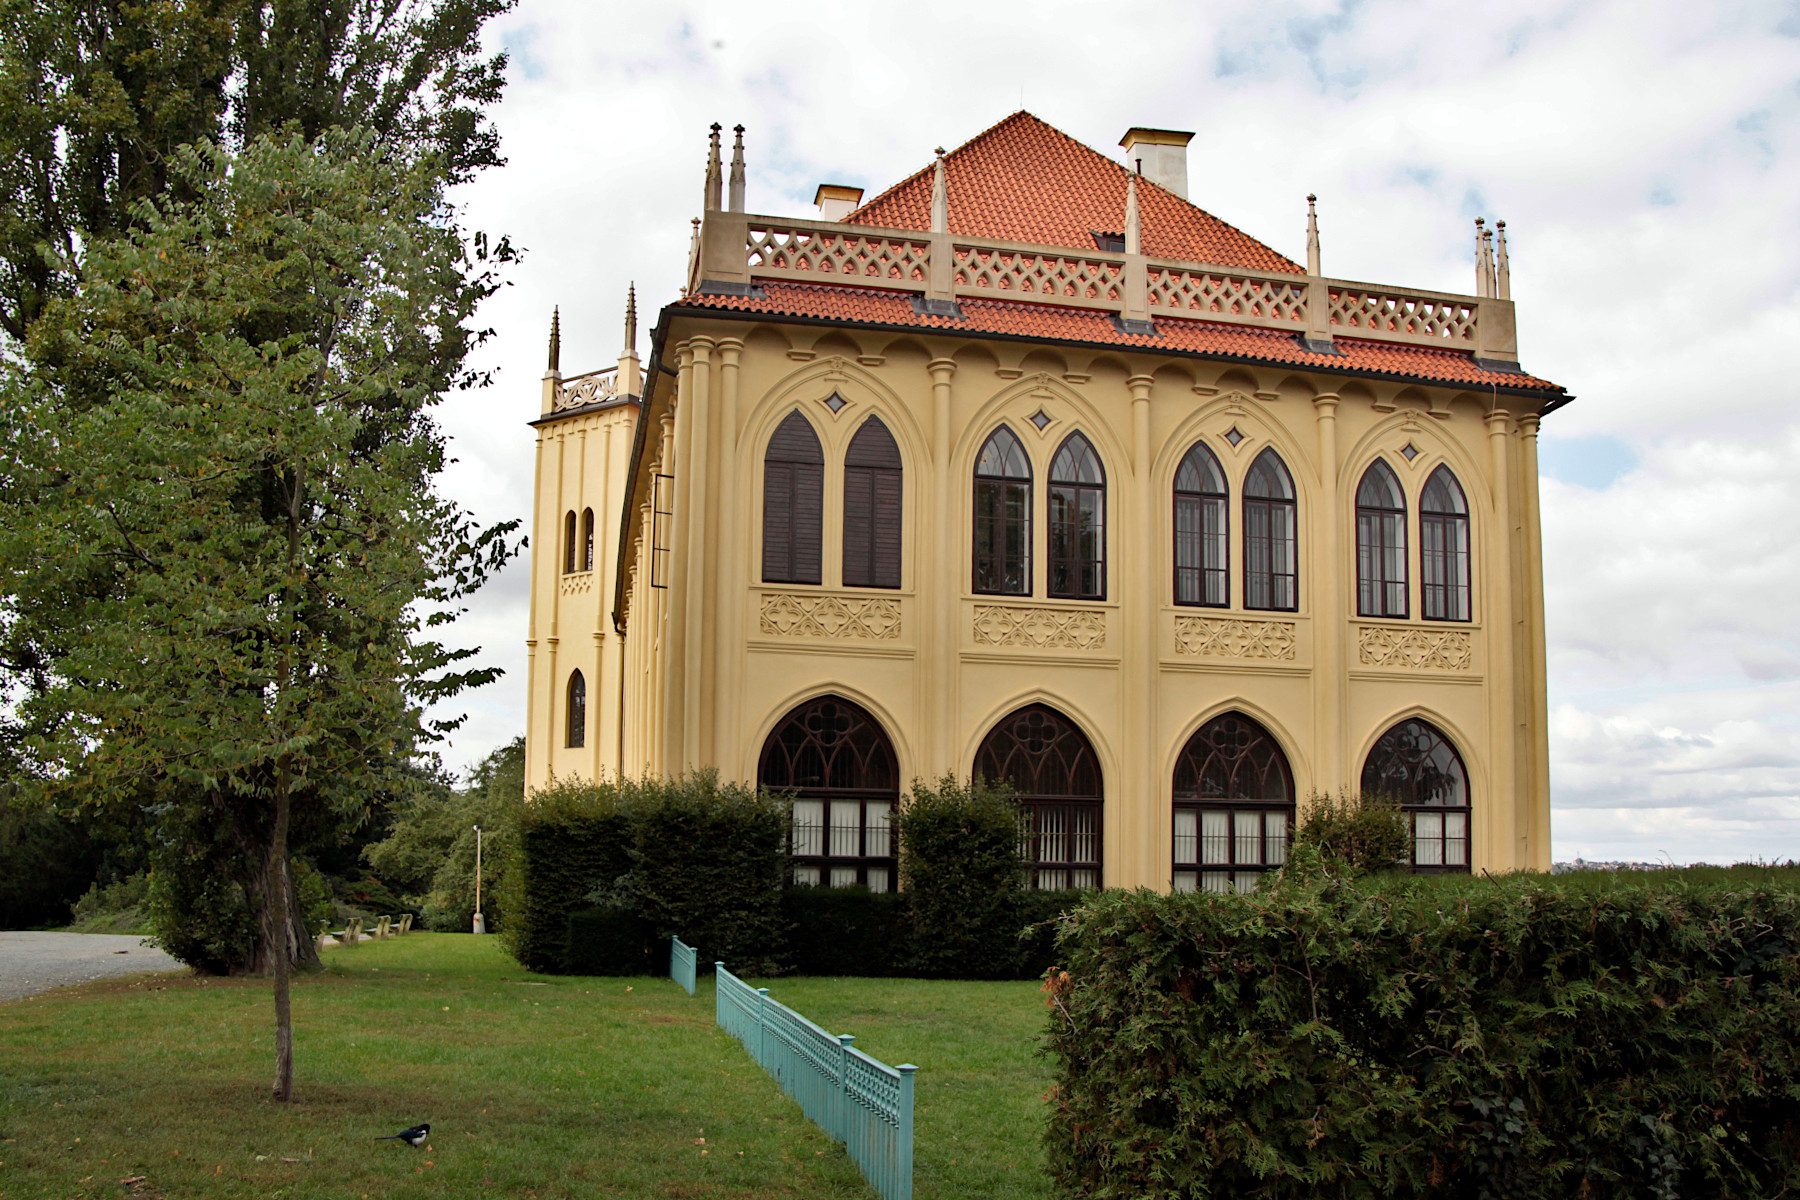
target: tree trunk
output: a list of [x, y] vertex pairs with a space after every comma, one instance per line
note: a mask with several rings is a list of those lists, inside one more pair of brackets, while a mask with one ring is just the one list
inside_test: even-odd
[[272, 834], [264, 912], [265, 941], [272, 956], [276, 1018], [276, 1073], [272, 1098], [279, 1103], [292, 1100], [293, 1073], [290, 989], [291, 965], [296, 948], [293, 893], [288, 855], [288, 833], [290, 814], [289, 784], [285, 761], [277, 765], [275, 793], [275, 819]]

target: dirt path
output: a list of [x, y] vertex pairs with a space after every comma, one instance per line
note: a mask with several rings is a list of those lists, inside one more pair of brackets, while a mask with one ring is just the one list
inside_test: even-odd
[[54, 932], [0, 931], [0, 1003], [46, 990], [108, 977], [174, 969], [181, 965], [163, 951], [144, 945], [138, 935], [79, 934]]

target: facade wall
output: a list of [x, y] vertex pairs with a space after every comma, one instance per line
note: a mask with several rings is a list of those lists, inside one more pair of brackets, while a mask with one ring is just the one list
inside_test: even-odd
[[[573, 418], [541, 429], [534, 587], [530, 782], [621, 767], [630, 774], [716, 765], [725, 777], [754, 780], [764, 738], [794, 705], [825, 692], [846, 696], [875, 714], [892, 740], [903, 779], [968, 774], [979, 742], [999, 717], [1032, 700], [1055, 706], [1088, 733], [1105, 772], [1104, 884], [1170, 887], [1172, 770], [1185, 740], [1208, 718], [1235, 709], [1262, 723], [1286, 751], [1299, 797], [1356, 786], [1368, 747], [1397, 720], [1420, 715], [1450, 736], [1470, 773], [1473, 870], [1548, 869], [1549, 855], [1541, 601], [1536, 518], [1535, 417], [1504, 407], [1521, 400], [1374, 380], [1112, 350], [681, 317], [665, 332], [660, 363], [674, 376], [648, 388], [643, 474], [667, 477], [635, 499], [624, 569], [626, 631], [621, 644], [608, 616], [617, 509], [606, 515], [607, 556], [588, 594], [555, 577], [550, 520], [598, 488], [621, 504], [629, 418]], [[797, 408], [817, 430], [825, 455], [823, 576], [818, 586], [761, 582], [762, 452], [777, 424]], [[1033, 463], [1033, 595], [988, 597], [971, 592], [972, 470], [982, 442], [1004, 420], [1025, 446]], [[842, 586], [843, 451], [871, 413], [891, 430], [904, 460], [903, 569], [898, 590]], [[1079, 429], [1105, 462], [1107, 589], [1102, 601], [1047, 599], [1045, 491], [1054, 450]], [[1230, 484], [1231, 607], [1182, 608], [1173, 604], [1173, 475], [1197, 438], [1217, 454]], [[1242, 482], [1251, 461], [1267, 446], [1281, 454], [1298, 490], [1298, 612], [1246, 611], [1243, 602]], [[1355, 616], [1355, 486], [1376, 455], [1392, 468], [1408, 496], [1410, 618], [1382, 621]], [[1470, 504], [1473, 621], [1458, 624], [1420, 619], [1417, 517], [1420, 488], [1439, 463], [1454, 471]], [[608, 708], [589, 703], [598, 730], [581, 752], [551, 747], [572, 654], [614, 675]], [[650, 512], [659, 487], [667, 517]]]

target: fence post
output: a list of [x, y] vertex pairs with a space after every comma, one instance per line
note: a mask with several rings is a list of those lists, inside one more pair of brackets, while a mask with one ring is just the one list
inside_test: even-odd
[[833, 1132], [838, 1141], [848, 1144], [851, 1106], [849, 1091], [849, 1050], [854, 1038], [852, 1034], [838, 1034], [840, 1051], [838, 1066], [839, 1085], [836, 1108], [837, 1129]]
[[917, 1067], [913, 1064], [900, 1064], [896, 1069], [900, 1075], [900, 1097], [897, 1116], [896, 1175], [895, 1196], [910, 1199], [912, 1192], [913, 1137], [914, 1077]]
[[766, 1042], [766, 1011], [769, 989], [765, 987], [756, 989], [758, 1000], [757, 1010], [758, 1032], [756, 1059], [759, 1065], [766, 1071], [770, 1071]]

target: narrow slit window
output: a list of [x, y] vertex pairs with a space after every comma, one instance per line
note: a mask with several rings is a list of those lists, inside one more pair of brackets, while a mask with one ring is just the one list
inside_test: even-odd
[[888, 427], [877, 417], [869, 416], [852, 439], [845, 456], [844, 500], [843, 583], [849, 587], [898, 588], [901, 582], [902, 464], [899, 449]]
[[1448, 466], [1439, 466], [1429, 477], [1420, 499], [1420, 522], [1422, 614], [1426, 620], [1471, 621], [1470, 547], [1469, 520], [1466, 496]]
[[566, 697], [566, 747], [579, 748], [585, 745], [586, 713], [586, 686], [584, 676], [580, 670], [574, 670], [569, 678]]
[[1030, 541], [1031, 535], [1032, 475], [1029, 460], [1017, 436], [1003, 424], [989, 437], [978, 455], [974, 476], [973, 567], [972, 590], [979, 593], [1028, 595], [1031, 591]]
[[595, 550], [595, 517], [592, 508], [584, 509], [582, 520], [582, 571], [590, 571], [594, 570]]
[[1387, 464], [1377, 458], [1364, 473], [1356, 494], [1356, 523], [1358, 615], [1372, 617], [1403, 618], [1408, 615], [1408, 598], [1405, 497], [1397, 478]]
[[813, 584], [821, 583], [823, 471], [823, 453], [816, 433], [810, 423], [796, 410], [783, 420], [771, 438], [765, 456], [763, 511], [762, 580], [766, 582]]
[[1049, 596], [1060, 598], [1100, 600], [1105, 598], [1105, 474], [1100, 459], [1089, 441], [1081, 433], [1071, 433], [1052, 460], [1049, 481]]
[[563, 549], [563, 574], [574, 573], [577, 568], [577, 515], [572, 509], [566, 513], [564, 524]]
[[1216, 455], [1202, 443], [1197, 443], [1187, 452], [1177, 470], [1174, 485], [1174, 598], [1177, 605], [1223, 607], [1229, 605], [1228, 550], [1228, 493], [1224, 475]]
[[1297, 516], [1294, 483], [1281, 458], [1270, 447], [1256, 458], [1247, 474], [1244, 487], [1244, 605], [1247, 609], [1297, 611]]

